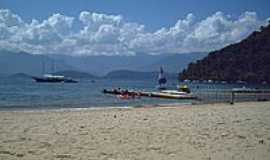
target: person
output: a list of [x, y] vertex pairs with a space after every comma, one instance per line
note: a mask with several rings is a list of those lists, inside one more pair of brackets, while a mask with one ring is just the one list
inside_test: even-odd
[[113, 89], [113, 93], [116, 94], [120, 93], [119, 92], [119, 90], [115, 89]]
[[189, 93], [191, 92], [187, 85], [184, 85], [180, 87], [180, 90], [184, 92]]

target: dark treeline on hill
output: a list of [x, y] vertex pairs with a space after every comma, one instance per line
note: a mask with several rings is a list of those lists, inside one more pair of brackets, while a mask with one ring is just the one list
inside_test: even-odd
[[260, 31], [255, 31], [249, 36], [245, 39], [238, 43], [230, 45], [220, 50], [209, 53], [209, 55], [203, 59], [199, 60], [195, 63], [190, 63], [187, 69], [183, 70], [183, 72], [179, 74], [180, 80], [188, 79], [193, 80], [212, 80], [234, 82], [239, 80], [248, 82], [253, 83], [270, 82], [270, 24], [266, 27], [261, 27]]

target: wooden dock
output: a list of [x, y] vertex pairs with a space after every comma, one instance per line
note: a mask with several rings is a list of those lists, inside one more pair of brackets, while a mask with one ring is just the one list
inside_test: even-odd
[[138, 91], [122, 90], [115, 89], [111, 90], [104, 89], [103, 92], [105, 94], [122, 95], [132, 95], [144, 97], [158, 98], [167, 99], [183, 99], [187, 100], [190, 99], [197, 99], [197, 97], [192, 95], [193, 94], [187, 94], [189, 93], [182, 95], [177, 95], [165, 93], [159, 92], [152, 92]]

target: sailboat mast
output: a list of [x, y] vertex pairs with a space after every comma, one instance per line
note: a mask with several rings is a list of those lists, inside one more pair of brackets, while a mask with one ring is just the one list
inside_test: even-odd
[[42, 61], [42, 75], [46, 74], [45, 73], [45, 63], [43, 59]]
[[51, 71], [53, 75], [55, 72], [55, 63], [53, 59], [52, 61], [52, 65], [51, 68], [52, 66]]

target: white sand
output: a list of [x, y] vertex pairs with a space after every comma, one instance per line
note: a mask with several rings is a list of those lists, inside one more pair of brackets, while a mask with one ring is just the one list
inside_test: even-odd
[[270, 160], [270, 102], [261, 102], [259, 103], [239, 103], [235, 105], [224, 104], [212, 105], [201, 105], [181, 107], [154, 108], [120, 109], [85, 111], [51, 112], [0, 112], [0, 160], [18, 159], [27, 160], [37, 160], [41, 159], [46, 160], [55, 159], [100, 160], [105, 159], [111, 160], [115, 159], [128, 160], [173, 160], [187, 159], [210, 160], [242, 160]]

